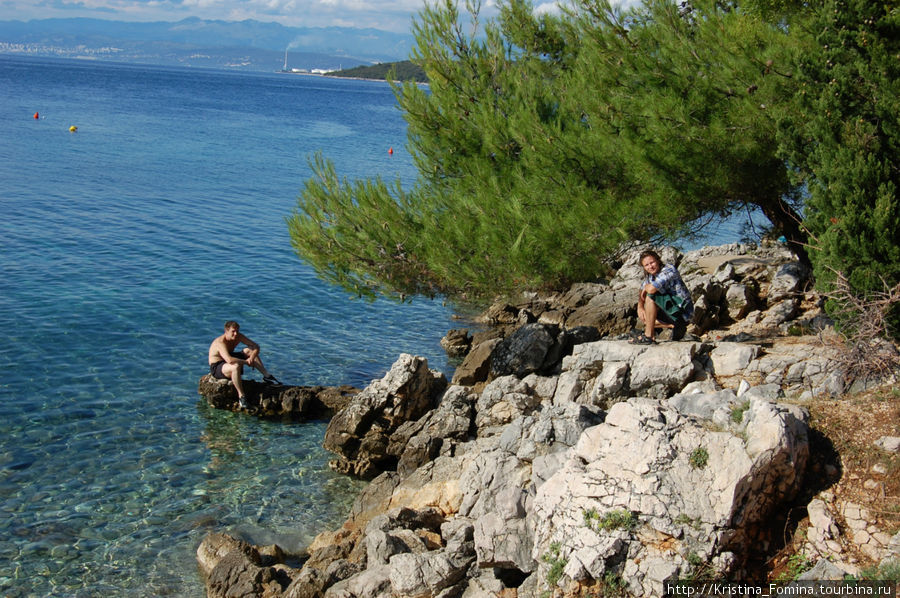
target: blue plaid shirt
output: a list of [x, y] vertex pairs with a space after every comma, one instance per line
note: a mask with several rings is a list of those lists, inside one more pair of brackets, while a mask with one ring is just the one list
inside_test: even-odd
[[690, 292], [682, 280], [680, 275], [676, 268], [672, 265], [665, 265], [659, 273], [655, 276], [647, 275], [642, 284], [642, 288], [648, 284], [652, 285], [657, 289], [658, 293], [678, 296], [684, 300], [683, 309], [683, 316], [686, 322], [693, 316], [694, 306]]

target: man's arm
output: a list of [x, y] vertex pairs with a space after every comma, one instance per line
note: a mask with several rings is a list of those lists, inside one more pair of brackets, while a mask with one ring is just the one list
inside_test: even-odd
[[260, 351], [259, 345], [241, 333], [239, 333], [237, 338], [239, 342], [247, 346], [250, 350], [247, 356], [246, 363], [252, 366], [258, 355]]
[[220, 358], [227, 363], [232, 364], [239, 363], [243, 363], [246, 361], [241, 359], [234, 357], [228, 349], [224, 341], [218, 339], [215, 344], [215, 349]]

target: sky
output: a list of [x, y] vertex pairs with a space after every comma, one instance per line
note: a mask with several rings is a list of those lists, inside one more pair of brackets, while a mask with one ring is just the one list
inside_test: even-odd
[[[413, 17], [422, 7], [425, 0], [0, 0], [0, 20], [15, 20], [26, 21], [34, 19], [80, 17], [127, 21], [177, 21], [190, 17], [235, 21], [250, 19], [267, 22], [274, 22], [293, 27], [325, 27], [332, 26], [379, 29], [397, 32], [410, 32]], [[481, 0], [486, 15], [492, 10], [495, 0]]]
[[[28, 21], [34, 19], [84, 17], [120, 21], [164, 21], [173, 22], [192, 17], [213, 20], [238, 21], [250, 19], [266, 22], [274, 22], [291, 27], [331, 27], [372, 28], [403, 33], [411, 33], [412, 18], [421, 10], [427, 0], [0, 0], [0, 20], [13, 20]], [[557, 12], [557, 0], [532, 0], [536, 13]], [[481, 0], [482, 15], [488, 17], [496, 15], [496, 0]], [[613, 4], [630, 5], [637, 4], [640, 0], [614, 0]], [[458, 0], [464, 13], [465, 0]]]

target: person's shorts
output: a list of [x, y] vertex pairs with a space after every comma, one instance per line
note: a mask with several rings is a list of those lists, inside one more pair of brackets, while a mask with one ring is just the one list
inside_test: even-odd
[[[230, 377], [222, 373], [222, 369], [227, 362], [223, 360], [210, 364], [210, 373], [214, 378], [219, 379], [229, 379]], [[231, 352], [231, 355], [236, 358], [243, 359], [247, 356], [240, 352]]]
[[682, 323], [686, 322], [683, 309], [683, 300], [676, 295], [656, 293], [652, 295], [654, 301], [660, 309], [656, 317], [661, 321], [671, 324]]

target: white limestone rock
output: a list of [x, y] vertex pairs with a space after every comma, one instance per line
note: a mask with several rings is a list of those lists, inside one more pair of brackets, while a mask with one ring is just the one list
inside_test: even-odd
[[749, 365], [760, 353], [760, 347], [756, 345], [731, 342], [718, 342], [709, 355], [713, 365], [714, 372], [719, 376], [733, 376], [742, 373]]
[[[753, 398], [746, 414], [745, 441], [739, 436], [710, 429], [694, 417], [684, 417], [672, 406], [644, 398], [632, 398], [611, 406], [604, 423], [586, 429], [564, 465], [537, 489], [528, 520], [534, 534], [533, 558], [538, 561], [553, 542], [559, 542], [562, 557], [573, 557], [580, 564], [572, 566], [569, 573], [595, 575], [611, 563], [610, 546], [617, 546], [614, 559], [626, 558], [624, 576], [631, 580], [630, 591], [637, 596], [661, 594], [662, 582], [686, 572], [688, 552], [699, 552], [726, 567], [733, 563], [733, 553], [747, 553], [747, 527], [764, 520], [779, 503], [792, 497], [799, 487], [808, 454], [807, 423], [804, 410]], [[614, 511], [631, 513], [632, 527], [613, 529], [586, 528], [586, 512], [595, 512], [599, 519]]]

